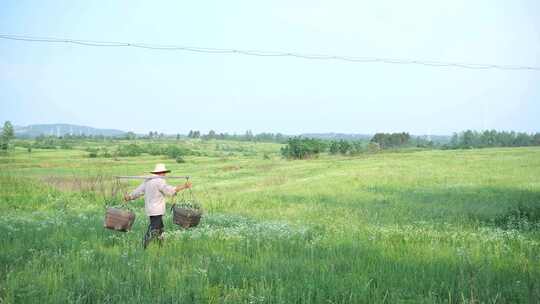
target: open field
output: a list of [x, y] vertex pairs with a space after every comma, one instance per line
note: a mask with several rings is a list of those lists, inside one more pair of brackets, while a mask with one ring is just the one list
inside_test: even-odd
[[[20, 147], [0, 160], [0, 303], [324, 303], [540, 303], [540, 148], [513, 148], [364, 154], [352, 157], [322, 155], [319, 159], [290, 161], [279, 158], [279, 144], [193, 141], [182, 143], [204, 152], [199, 156], [188, 156], [181, 165], [161, 156], [110, 158], [87, 158], [88, 153], [77, 148], [70, 150], [35, 150], [30, 153]], [[132, 232], [120, 233], [102, 229], [105, 204], [119, 201], [111, 199], [109, 179], [113, 175], [142, 175], [157, 162], [165, 162], [175, 175], [190, 174], [193, 178], [194, 190], [207, 212], [200, 227], [185, 232], [173, 226], [170, 213], [166, 217], [166, 241], [163, 248], [152, 246], [144, 252], [139, 244], [147, 225], [141, 198], [131, 204], [138, 215]], [[129, 182], [129, 190], [136, 186], [137, 182]]]

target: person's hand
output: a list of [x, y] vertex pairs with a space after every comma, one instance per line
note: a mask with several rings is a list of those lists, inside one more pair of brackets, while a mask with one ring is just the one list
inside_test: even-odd
[[126, 202], [130, 201], [131, 198], [129, 194], [125, 193], [127, 194], [124, 194], [124, 202], [128, 203]]
[[175, 188], [176, 192], [178, 192], [186, 189], [190, 189], [192, 187], [192, 183], [190, 182], [186, 182], [185, 184], [181, 185], [177, 185]]

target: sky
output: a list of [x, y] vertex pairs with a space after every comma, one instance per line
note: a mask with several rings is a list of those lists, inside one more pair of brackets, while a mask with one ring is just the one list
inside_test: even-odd
[[[203, 54], [180, 51], [162, 51], [121, 47], [111, 48], [15, 41], [0, 39], [0, 122], [9, 120], [16, 125], [44, 123], [69, 123], [144, 133], [152, 130], [169, 134], [186, 133], [191, 130], [243, 133], [247, 130], [291, 134], [322, 132], [364, 133], [408, 131], [413, 134], [449, 134], [467, 129], [489, 129], [540, 132], [540, 71], [476, 70], [376, 63], [360, 63], [280, 57], [253, 57], [234, 54]], [[4, 0], [0, 5], [0, 34], [26, 35], [90, 40], [131, 42], [221, 48], [250, 49], [350, 56], [394, 58], [508, 65], [540, 66], [540, 0], [369, 1], [281, 1], [38, 1]]]

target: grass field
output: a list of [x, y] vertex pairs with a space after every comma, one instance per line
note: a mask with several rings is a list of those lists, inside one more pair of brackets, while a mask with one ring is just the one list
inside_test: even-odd
[[[0, 159], [0, 303], [345, 303], [540, 303], [540, 148], [521, 148], [383, 153], [345, 157], [324, 155], [317, 159], [294, 161], [280, 159], [278, 144], [188, 141], [183, 144], [208, 152], [203, 156], [189, 156], [183, 165], [162, 157], [148, 156], [115, 159], [89, 158], [83, 150], [35, 150], [31, 153], [19, 148]], [[133, 230], [127, 234], [103, 229], [104, 206], [120, 201], [109, 194], [111, 175], [142, 175], [158, 162], [164, 162], [178, 175], [191, 174], [195, 192], [206, 211], [200, 227], [187, 231], [178, 229], [171, 222], [170, 212], [166, 217], [166, 241], [163, 247], [153, 246], [143, 252], [140, 243], [147, 224], [141, 199], [130, 204], [138, 215]], [[138, 183], [130, 182], [126, 189], [133, 189]]]

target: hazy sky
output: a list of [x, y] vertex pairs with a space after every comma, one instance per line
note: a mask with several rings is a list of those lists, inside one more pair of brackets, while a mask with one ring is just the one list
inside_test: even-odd
[[[469, 128], [476, 129], [490, 128], [523, 131], [540, 131], [540, 71], [469, 70], [453, 68], [432, 68], [423, 66], [307, 60], [291, 58], [267, 58], [236, 55], [197, 54], [179, 51], [162, 51], [128, 48], [102, 48], [0, 40], [0, 121], [9, 120], [18, 125], [61, 122], [144, 132], [186, 133], [191, 129], [242, 133], [246, 130], [288, 133], [321, 132], [371, 133], [378, 131], [408, 131], [415, 134], [445, 134]], [[369, 57], [388, 57], [446, 61], [540, 66], [540, 1], [472, 0], [435, 1], [146, 1], [26, 1], [14, 0], [0, 3], [0, 33], [82, 39], [297, 52]]]

